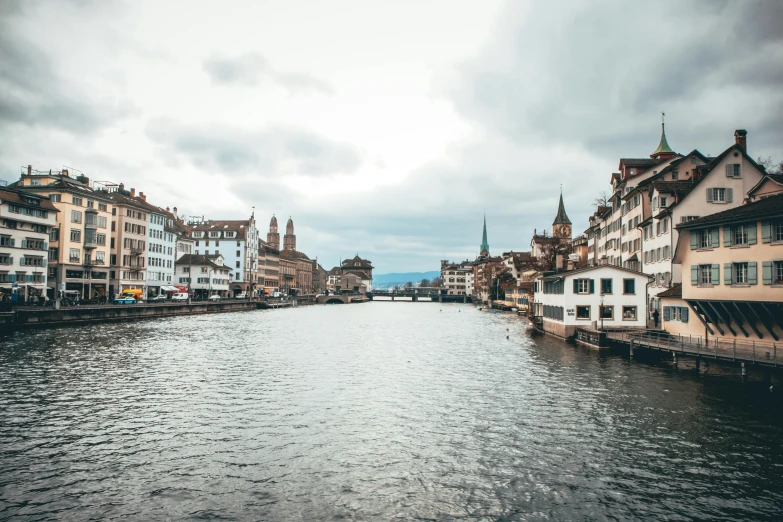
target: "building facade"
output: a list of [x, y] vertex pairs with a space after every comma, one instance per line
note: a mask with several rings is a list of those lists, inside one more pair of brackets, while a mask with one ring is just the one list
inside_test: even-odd
[[49, 199], [41, 195], [10, 188], [0, 187], [0, 293], [18, 302], [26, 302], [46, 294], [50, 234], [57, 224], [58, 210]]
[[175, 284], [179, 287], [186, 286], [194, 299], [204, 299], [216, 294], [222, 298], [229, 297], [230, 279], [232, 268], [224, 264], [224, 259], [220, 254], [207, 256], [205, 255], [185, 254], [178, 259], [175, 265]]
[[237, 295], [243, 293], [254, 297], [258, 292], [256, 287], [258, 279], [258, 255], [259, 235], [253, 213], [248, 220], [209, 220], [189, 223], [192, 238], [195, 242], [195, 255], [221, 255], [226, 265], [232, 269], [231, 280], [231, 295]]
[[447, 295], [473, 295], [474, 288], [474, 278], [473, 263], [467, 260], [460, 263], [451, 263], [446, 260], [441, 260], [441, 278], [445, 291]]

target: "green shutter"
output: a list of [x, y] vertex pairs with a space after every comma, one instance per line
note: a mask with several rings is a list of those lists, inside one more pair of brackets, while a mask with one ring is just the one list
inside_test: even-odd
[[698, 244], [699, 240], [698, 234], [700, 234], [695, 230], [691, 229], [690, 234], [690, 246], [691, 250], [695, 250], [698, 249], [699, 243]]
[[717, 248], [720, 246], [719, 243], [719, 228], [715, 228], [710, 230], [712, 248]]
[[762, 276], [763, 284], [768, 285], [772, 284], [772, 261], [762, 261]]
[[748, 245], [752, 245], [757, 243], [757, 225], [755, 221], [754, 223], [747, 225], [748, 239]]
[[590, 279], [589, 288], [589, 292], [590, 294], [594, 294], [595, 287], [594, 283], [594, 279]]
[[771, 223], [767, 222], [762, 222], [761, 226], [762, 228], [762, 242], [765, 243], [770, 243], [771, 241]]
[[728, 225], [724, 225], [723, 228], [723, 246], [726, 247], [730, 247], [732, 243], [731, 232], [731, 227]]
[[698, 285], [698, 265], [691, 265], [691, 273], [692, 285], [694, 286]]
[[664, 321], [669, 321], [671, 316], [670, 309], [670, 307], [668, 306], [664, 306], [663, 309], [663, 317]]
[[718, 264], [712, 264], [711, 283], [711, 284], [715, 285], [719, 285], [720, 283], [720, 265]]
[[733, 202], [733, 189], [731, 188], [726, 188], [725, 191], [725, 200], [728, 204], [729, 203]]
[[684, 322], [688, 322], [688, 308], [686, 307], [682, 307], [681, 310], [681, 321]]
[[729, 285], [733, 284], [732, 283], [732, 263], [724, 263], [724, 284]]
[[579, 280], [575, 278], [573, 281], [573, 292], [574, 294], [578, 294], [578, 284]]
[[753, 285], [757, 284], [757, 262], [748, 262], [748, 282]]

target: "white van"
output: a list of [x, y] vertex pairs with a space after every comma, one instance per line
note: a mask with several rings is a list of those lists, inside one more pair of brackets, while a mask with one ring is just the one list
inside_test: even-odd
[[188, 293], [176, 293], [172, 296], [171, 300], [174, 301], [187, 301], [188, 299]]

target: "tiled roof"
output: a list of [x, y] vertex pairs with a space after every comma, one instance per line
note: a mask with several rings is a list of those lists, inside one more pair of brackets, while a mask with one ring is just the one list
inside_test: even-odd
[[[0, 199], [4, 202], [11, 203], [29, 208], [38, 208], [49, 211], [60, 212], [55, 205], [47, 197], [36, 194], [32, 192], [28, 192], [15, 188], [4, 188], [0, 189]], [[40, 203], [38, 205], [29, 203], [24, 200], [23, 196], [35, 199]]]
[[660, 293], [655, 297], [662, 298], [660, 297], [680, 298], [682, 297], [682, 283], [677, 283], [670, 288]]
[[708, 225], [739, 222], [751, 220], [759, 220], [771, 217], [779, 217], [783, 216], [783, 192], [749, 203], [711, 215], [683, 223], [678, 224], [675, 228], [682, 229], [686, 229]]
[[143, 209], [149, 212], [160, 213], [165, 212], [164, 210], [143, 200], [138, 196], [133, 197], [117, 192], [111, 192], [106, 194], [116, 205], [125, 205]]
[[576, 274], [602, 268], [609, 268], [619, 270], [637, 275], [647, 276], [649, 278], [653, 277], [648, 274], [618, 266], [612, 265], [598, 265], [596, 266], [589, 266], [577, 268], [573, 270], [567, 271], [553, 272], [544, 274], [544, 277], [548, 279], [557, 279]]
[[296, 250], [287, 249], [280, 252], [280, 257], [282, 258], [296, 260], [302, 260], [311, 261], [309, 257], [305, 254]]
[[663, 160], [659, 160], [650, 158], [621, 158], [620, 163], [630, 167], [637, 166], [644, 166], [646, 167], [653, 166], [661, 162]]
[[194, 266], [210, 266], [217, 269], [232, 271], [231, 268], [227, 266], [219, 265], [212, 260], [217, 256], [210, 256], [190, 254], [185, 254], [175, 261], [175, 265], [185, 266], [183, 265]]

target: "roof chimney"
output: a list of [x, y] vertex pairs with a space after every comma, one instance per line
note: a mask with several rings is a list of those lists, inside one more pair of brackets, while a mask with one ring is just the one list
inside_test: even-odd
[[143, 192], [140, 192], [139, 197], [142, 201], [146, 202], [146, 197]]
[[177, 214], [177, 207], [173, 207], [173, 212], [176, 217]]
[[32, 167], [33, 166], [29, 165], [27, 167], [27, 174], [30, 175], [32, 174]]
[[119, 192], [120, 191], [124, 191], [124, 183], [120, 183], [118, 187]]
[[69, 177], [68, 169], [64, 169], [63, 168], [62, 173], [64, 176]]
[[135, 188], [131, 188], [130, 191], [130, 195], [131, 197], [135, 197], [136, 193]]
[[747, 131], [743, 129], [739, 129], [734, 132], [736, 146], [739, 145], [747, 154], [747, 148], [746, 141]]

